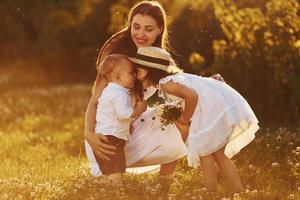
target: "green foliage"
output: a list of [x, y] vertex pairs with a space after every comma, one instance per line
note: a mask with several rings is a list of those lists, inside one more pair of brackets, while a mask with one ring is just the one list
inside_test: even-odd
[[[299, 0], [229, 0], [211, 1], [173, 0], [171, 1], [159, 1], [167, 11], [170, 30], [170, 43], [173, 50], [172, 54], [178, 64], [188, 72], [208, 76], [214, 73], [221, 73], [225, 80], [242, 94], [249, 101], [260, 121], [268, 121], [293, 122], [300, 118], [299, 106], [300, 102], [300, 43]], [[83, 0], [55, 0], [35, 1], [1, 0], [0, 5], [0, 17], [1, 21], [0, 41], [1, 45], [0, 54], [0, 88], [16, 84], [45, 84], [79, 82], [93, 82], [96, 73], [95, 64], [97, 54], [105, 40], [115, 32], [126, 26], [127, 15], [129, 10], [138, 0], [95, 0], [91, 1]]]
[[[177, 5], [174, 5], [175, 8], [171, 10], [170, 15], [172, 17], [171, 32], [171, 45], [175, 50], [173, 53], [173, 55], [180, 67], [184, 68], [186, 72], [194, 73], [204, 75], [210, 74], [209, 67], [213, 61], [213, 51], [212, 46], [213, 40], [217, 39], [222, 38], [222, 32], [219, 26], [219, 23], [216, 18], [214, 14], [213, 1], [209, 0], [210, 1], [183, 1]], [[173, 10], [176, 9], [174, 16], [173, 15]]]
[[300, 105], [299, 96], [299, 86], [300, 49], [299, 45], [300, 19], [298, 14], [300, 6], [298, 2], [294, 0], [282, 1], [274, 0], [268, 1], [265, 5], [265, 12], [258, 8], [246, 8], [238, 9], [237, 5], [231, 0], [221, 0], [214, 3], [216, 17], [221, 23], [220, 25], [226, 37], [223, 39], [214, 41], [213, 45], [215, 56], [215, 60], [213, 66], [214, 70], [224, 75], [225, 79], [247, 97], [246, 98], [259, 114], [263, 118], [271, 118], [275, 121], [273, 113], [279, 114], [287, 111], [290, 115], [278, 115], [277, 120], [281, 120], [287, 121], [294, 117], [299, 117], [298, 109]]

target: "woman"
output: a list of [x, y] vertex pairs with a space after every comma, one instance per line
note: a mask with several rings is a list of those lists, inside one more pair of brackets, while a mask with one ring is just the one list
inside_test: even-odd
[[[125, 148], [126, 162], [127, 167], [161, 164], [160, 175], [169, 175], [173, 172], [176, 162], [176, 160], [186, 155], [186, 147], [181, 138], [180, 131], [173, 125], [169, 126], [164, 130], [161, 129], [159, 119], [154, 118], [154, 109], [148, 108], [146, 112], [141, 115], [133, 124], [134, 129], [130, 139]], [[145, 1], [139, 3], [131, 9], [128, 18], [129, 26], [114, 35], [105, 43], [100, 52], [97, 62], [97, 66], [108, 54], [119, 53], [129, 55], [135, 53], [138, 47], [149, 46], [155, 46], [165, 48], [167, 47], [167, 34], [166, 17], [165, 12], [162, 7], [158, 2], [151, 1]], [[114, 154], [115, 147], [104, 144], [108, 141], [104, 135], [94, 133], [97, 100], [108, 83], [98, 74], [95, 83], [93, 93], [87, 108], [85, 122], [85, 128], [86, 148], [88, 157], [92, 164], [92, 174], [97, 175], [100, 171], [93, 154], [101, 159], [108, 159], [107, 155]], [[145, 97], [150, 97], [156, 91], [149, 87], [145, 93]]]
[[[160, 175], [164, 176], [172, 174], [176, 163], [176, 160], [186, 155], [187, 149], [181, 138], [181, 134], [185, 135], [188, 131], [187, 127], [178, 125], [177, 128], [173, 125], [168, 126], [165, 130], [161, 130], [160, 120], [154, 117], [154, 109], [148, 108], [133, 124], [134, 129], [130, 139], [125, 148], [127, 167], [145, 166], [150, 165], [161, 164]], [[155, 46], [167, 49], [168, 44], [167, 35], [166, 17], [165, 12], [161, 5], [157, 2], [153, 1], [143, 1], [134, 6], [131, 10], [128, 16], [128, 27], [115, 34], [105, 43], [100, 52], [97, 62], [97, 66], [108, 54], [119, 53], [129, 55], [135, 54], [138, 47]], [[98, 166], [94, 161], [94, 154], [101, 159], [108, 159], [107, 155], [114, 154], [115, 147], [106, 144], [107, 140], [105, 136], [94, 133], [96, 111], [97, 101], [107, 83], [101, 77], [98, 73], [95, 83], [93, 93], [87, 108], [85, 122], [85, 133], [87, 154], [94, 167], [91, 174], [96, 175], [100, 172]], [[147, 83], [143, 82], [146, 89], [144, 97], [147, 98], [153, 95], [156, 90], [152, 87], [147, 87]], [[223, 78], [217, 75], [215, 78]]]

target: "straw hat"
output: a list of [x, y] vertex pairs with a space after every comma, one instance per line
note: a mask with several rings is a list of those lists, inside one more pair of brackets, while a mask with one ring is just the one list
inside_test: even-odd
[[169, 71], [169, 68], [173, 65], [175, 65], [169, 53], [158, 47], [151, 46], [147, 47], [142, 47], [138, 48], [136, 55], [132, 57], [129, 57], [130, 60], [135, 63], [138, 64], [148, 67], [150, 67], [166, 71]]

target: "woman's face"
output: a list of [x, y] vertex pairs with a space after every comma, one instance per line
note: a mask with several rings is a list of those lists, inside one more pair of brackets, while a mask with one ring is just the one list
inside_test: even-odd
[[137, 14], [133, 17], [131, 25], [131, 37], [137, 48], [142, 47], [152, 46], [154, 43], [158, 35], [162, 34], [162, 27], [159, 27], [155, 19], [148, 15], [138, 14]]
[[137, 75], [137, 80], [142, 81], [144, 81], [148, 73], [148, 70], [141, 68], [137, 67], [136, 69]]

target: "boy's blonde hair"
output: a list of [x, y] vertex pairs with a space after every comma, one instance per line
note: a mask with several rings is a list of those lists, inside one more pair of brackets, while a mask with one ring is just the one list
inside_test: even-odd
[[105, 78], [108, 82], [113, 81], [115, 77], [117, 77], [118, 74], [122, 67], [121, 65], [121, 61], [126, 61], [131, 62], [126, 55], [118, 54], [110, 54], [112, 55], [108, 55], [100, 64], [99, 67], [100, 71], [100, 75]]

